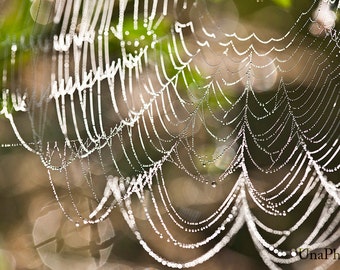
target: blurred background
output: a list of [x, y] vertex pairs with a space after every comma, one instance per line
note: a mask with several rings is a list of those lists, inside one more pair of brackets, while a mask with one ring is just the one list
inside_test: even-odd
[[[0, 114], [0, 179], [0, 269], [97, 269], [167, 269], [154, 261], [139, 244], [125, 223], [118, 209], [114, 209], [109, 219], [95, 226], [84, 226], [76, 227], [67, 221], [60, 209], [53, 194], [46, 169], [42, 164], [39, 157], [30, 153], [20, 146], [7, 119]], [[45, 46], [38, 41], [48, 39], [59, 28], [50, 26], [50, 16], [39, 16], [39, 24], [32, 19], [38, 1], [18, 0], [0, 0], [0, 66], [3, 71], [11, 58], [11, 44], [21, 39], [28, 46], [22, 56], [21, 62], [34, 64], [17, 65], [16, 71], [1, 80], [0, 95], [5, 88], [42, 89], [50, 81], [49, 66], [49, 52], [42, 53], [36, 48]], [[313, 1], [305, 0], [258, 0], [238, 1], [209, 0], [206, 5], [216, 25], [220, 25], [228, 33], [235, 33], [245, 37], [254, 32], [263, 39], [283, 36], [294, 24], [303, 11], [308, 10]], [[228, 246], [207, 262], [194, 269], [224, 270], [229, 269], [267, 269], [253, 244], [247, 228], [242, 228], [240, 232], [234, 237]], [[207, 212], [216, 208], [226, 195], [230, 187], [220, 187], [212, 192], [209, 188], [203, 187], [189, 181], [184, 183], [180, 177], [174, 177], [169, 186], [169, 191], [178, 205], [182, 205], [183, 214], [193, 217], [201, 213], [196, 209], [203, 209]], [[25, 138], [31, 138], [32, 144], [36, 139], [29, 122], [18, 114], [16, 118], [17, 124]], [[291, 266], [283, 266], [284, 269], [313, 269], [318, 263], [314, 261], [303, 261]], [[166, 246], [166, 255], [176, 259], [184, 258], [173, 245]], [[53, 129], [53, 123], [48, 123], [46, 129], [50, 138], [59, 139]], [[150, 235], [148, 239], [157, 250], [157, 239]], [[264, 185], [270, 179], [256, 179], [258, 186]], [[138, 217], [141, 228], [146, 224], [145, 217]], [[54, 1], [47, 0], [40, 3], [47, 6]], [[311, 35], [323, 35], [311, 28]], [[316, 224], [311, 221], [307, 226], [311, 228]], [[232, 95], [239, 95], [237, 88]], [[336, 269], [337, 265], [333, 265], [330, 269]], [[79, 200], [80, 205], [87, 204]], [[82, 189], [80, 184], [76, 189]], [[317, 215], [311, 219], [317, 220]], [[166, 27], [162, 31], [168, 31]]]

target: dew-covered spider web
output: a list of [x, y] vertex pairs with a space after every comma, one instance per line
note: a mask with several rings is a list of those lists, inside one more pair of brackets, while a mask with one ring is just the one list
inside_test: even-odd
[[[21, 13], [27, 13], [26, 19], [34, 21], [32, 30], [1, 38], [0, 91], [0, 114], [7, 119], [17, 139], [17, 144], [38, 156], [46, 169], [46, 183], [50, 183], [55, 198], [66, 218], [77, 227], [96, 226], [108, 220], [112, 211], [118, 208], [135, 237], [150, 256], [163, 265], [175, 268], [190, 268], [207, 261], [229, 244], [242, 228], [247, 228], [252, 243], [267, 266], [273, 270], [299, 261], [298, 250], [307, 249], [311, 251], [329, 247], [338, 248], [340, 235], [339, 190], [339, 134], [340, 34], [336, 21], [339, 5], [336, 1], [309, 1], [283, 33], [244, 23], [238, 20], [237, 5], [247, 5], [246, 1], [211, 1], [103, 0], [48, 0], [42, 1], [23, 1]], [[169, 246], [174, 247], [184, 258], [165, 252]], [[336, 261], [330, 257], [319, 266], [325, 269]], [[3, 147], [16, 147], [14, 142], [1, 142]], [[212, 201], [210, 209], [203, 206]], [[161, 244], [155, 247], [154, 240]]]

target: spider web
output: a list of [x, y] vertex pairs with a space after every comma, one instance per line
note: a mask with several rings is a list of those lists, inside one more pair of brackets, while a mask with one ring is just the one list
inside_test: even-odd
[[[335, 1], [315, 1], [298, 18], [285, 35], [239, 33], [228, 24], [219, 23], [208, 11], [208, 6], [217, 4], [200, 1], [114, 1], [59, 0], [42, 2], [30, 12], [36, 22], [37, 39], [25, 37], [4, 41], [4, 58], [9, 61], [2, 66], [2, 85], [1, 114], [7, 118], [21, 146], [38, 155], [46, 168], [54, 195], [65, 216], [78, 227], [103, 222], [115, 208], [119, 208], [126, 222], [143, 248], [156, 260], [164, 265], [175, 268], [193, 267], [208, 260], [226, 246], [242, 227], [247, 226], [255, 246], [266, 265], [273, 270], [284, 264], [291, 264], [301, 259], [297, 254], [300, 249], [315, 250], [335, 245], [339, 239], [339, 124], [339, 35], [334, 23], [337, 10]], [[171, 183], [179, 185], [174, 190], [179, 194], [186, 184], [200, 188], [200, 202], [205, 203], [205, 193], [223, 192], [214, 210], [200, 212], [195, 217], [170, 190]], [[187, 252], [204, 247], [205, 252], [183, 261], [172, 260], [148, 243], [148, 236], [138, 227], [141, 211], [157, 239]], [[27, 51], [32, 53], [32, 84], [20, 75], [25, 68]], [[314, 222], [311, 230], [298, 241], [294, 240], [308, 222]], [[78, 203], [83, 198], [91, 198], [90, 209], [82, 210]], [[191, 236], [206, 231], [206, 238], [191, 241]], [[58, 185], [66, 186], [66, 192], [58, 191]], [[326, 260], [322, 267], [328, 267], [334, 261]], [[28, 129], [22, 123], [31, 123]]]

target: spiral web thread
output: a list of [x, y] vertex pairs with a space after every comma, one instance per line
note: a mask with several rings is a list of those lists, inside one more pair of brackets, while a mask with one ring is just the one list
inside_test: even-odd
[[[311, 24], [318, 24], [318, 4], [316, 0], [283, 37], [262, 39], [255, 33], [244, 37], [225, 32], [208, 13], [204, 1], [163, 1], [59, 0], [54, 2], [52, 13], [53, 36], [43, 36], [34, 45], [33, 68], [37, 67], [38, 58], [49, 62], [50, 82], [45, 85], [36, 84], [29, 90], [19, 78], [24, 52], [31, 49], [24, 38], [9, 41], [5, 56], [10, 62], [2, 67], [2, 99], [1, 114], [8, 119], [21, 146], [38, 155], [47, 170], [54, 194], [65, 216], [77, 225], [102, 222], [117, 206], [143, 248], [160, 263], [175, 268], [188, 268], [204, 262], [220, 251], [244, 225], [248, 228], [253, 242], [264, 262], [272, 269], [298, 261], [297, 250], [301, 248], [317, 249], [330, 246], [339, 240], [339, 184], [336, 178], [339, 170], [339, 41], [336, 27], [318, 27], [324, 33], [314, 37], [309, 33]], [[173, 203], [166, 184], [177, 175], [191, 179], [198, 185], [205, 185], [214, 190], [227, 183], [230, 187], [217, 209], [201, 219], [186, 219]], [[136, 201], [140, 204], [153, 231], [159, 239], [185, 250], [208, 246], [206, 252], [186, 262], [172, 261], [158, 254], [148, 243], [138, 226], [133, 205]], [[83, 213], [78, 207], [73, 186], [78, 187], [80, 182], [85, 195], [92, 197], [93, 211]], [[319, 214], [314, 227], [300, 244], [290, 246], [291, 240], [314, 213]], [[287, 218], [300, 208], [303, 209], [299, 218], [285, 229], [278, 229], [266, 222], [264, 216], [280, 220]], [[207, 231], [208, 237], [196, 242], [176, 238], [173, 227], [187, 235]], [[16, 117], [27, 116], [33, 130], [31, 137], [24, 134], [16, 123]], [[63, 179], [71, 209], [60, 198], [56, 186], [59, 178]], [[272, 180], [265, 188], [256, 185], [254, 173]], [[59, 133], [51, 140], [48, 133], [49, 126], [59, 126]], [[104, 179], [102, 191], [97, 189], [98, 178]], [[82, 180], [75, 180], [75, 169], [82, 174]], [[216, 151], [201, 146], [211, 144]], [[326, 267], [333, 262], [329, 260], [322, 265]]]

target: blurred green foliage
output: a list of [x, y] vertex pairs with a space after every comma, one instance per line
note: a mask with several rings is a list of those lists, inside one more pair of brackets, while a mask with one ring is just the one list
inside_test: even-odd
[[292, 0], [272, 0], [275, 4], [284, 8], [290, 8], [292, 5]]

